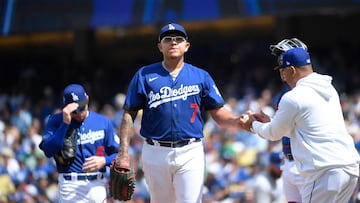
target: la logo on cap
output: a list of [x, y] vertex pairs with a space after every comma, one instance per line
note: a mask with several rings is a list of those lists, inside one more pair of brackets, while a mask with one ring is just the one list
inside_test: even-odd
[[72, 97], [73, 102], [74, 101], [78, 101], [79, 99], [79, 97], [73, 92], [71, 93]]
[[171, 24], [168, 25], [168, 30], [175, 30], [175, 27]]

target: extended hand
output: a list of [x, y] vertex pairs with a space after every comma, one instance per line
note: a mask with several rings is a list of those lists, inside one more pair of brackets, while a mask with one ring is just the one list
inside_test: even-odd
[[253, 115], [249, 114], [242, 114], [240, 117], [240, 121], [242, 124], [244, 130], [251, 132], [252, 123], [255, 119]]
[[254, 113], [252, 114], [255, 119], [256, 120], [263, 123], [266, 123], [271, 121], [270, 117], [267, 115], [262, 111], [259, 112], [261, 113]]

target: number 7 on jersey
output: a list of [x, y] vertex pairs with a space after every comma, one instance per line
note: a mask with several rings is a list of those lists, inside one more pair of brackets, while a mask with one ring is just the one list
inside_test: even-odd
[[191, 123], [194, 123], [195, 121], [196, 115], [199, 111], [199, 107], [198, 104], [192, 103], [194, 104], [190, 104], [190, 108], [193, 108], [194, 110], [194, 111], [191, 118]]

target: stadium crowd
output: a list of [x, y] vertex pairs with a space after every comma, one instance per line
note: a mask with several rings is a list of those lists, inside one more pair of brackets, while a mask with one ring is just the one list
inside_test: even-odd
[[[6, 92], [0, 92], [0, 202], [40, 202], [45, 203], [56, 202], [57, 176], [54, 160], [46, 158], [38, 146], [42, 138], [42, 131], [47, 118], [50, 114], [61, 110], [61, 104], [56, 103], [58, 93], [50, 87], [45, 87], [43, 96], [36, 101], [20, 89], [12, 93]], [[204, 203], [215, 202], [219, 203], [236, 202], [251, 202], [253, 194], [249, 185], [255, 176], [265, 171], [269, 163], [269, 155], [273, 152], [281, 152], [281, 142], [269, 142], [245, 131], [232, 131], [219, 128], [208, 116], [204, 115], [205, 128], [203, 142], [205, 146], [206, 160], [207, 165], [204, 196]], [[248, 68], [234, 69], [232, 76], [225, 76], [223, 71], [214, 68], [225, 64], [217, 57], [205, 57], [210, 61], [203, 65], [209, 68], [210, 73], [221, 79], [220, 84], [224, 92], [227, 107], [237, 114], [243, 113], [249, 109], [256, 111], [262, 110], [270, 115], [274, 114], [274, 103], [281, 88], [275, 88], [271, 84], [265, 83], [264, 78], [270, 76], [265, 72], [257, 71], [258, 62], [244, 54], [240, 60], [232, 57], [233, 65], [245, 64], [249, 67], [254, 66], [253, 72]], [[340, 57], [341, 50], [349, 48], [332, 47], [330, 63], [324, 63], [324, 58], [329, 59], [328, 55], [320, 55], [322, 50], [313, 50], [316, 62], [323, 69], [315, 71], [331, 73], [338, 88], [342, 89], [341, 98], [343, 113], [349, 132], [354, 137], [354, 142], [360, 154], [360, 93], [356, 93], [359, 86], [358, 68], [354, 62], [359, 49], [354, 47], [348, 56], [351, 60]], [[143, 141], [139, 133], [140, 122], [136, 122], [136, 128], [131, 143], [131, 154], [136, 161], [137, 173], [137, 186], [132, 203], [149, 202], [149, 196], [139, 160]], [[112, 120], [116, 129], [119, 129], [122, 113], [122, 107], [125, 97], [124, 93], [116, 93], [110, 101], [102, 102], [92, 98], [88, 108], [94, 111], [102, 113]], [[198, 59], [193, 56], [192, 61], [200, 64], [205, 61], [204, 57]], [[355, 192], [353, 202], [360, 201], [360, 196]], [[242, 71], [251, 72], [251, 77], [242, 76]], [[247, 50], [244, 44], [240, 50]], [[193, 55], [198, 54], [195, 48]], [[239, 84], [238, 80], [245, 82]], [[238, 77], [246, 77], [239, 80]], [[106, 178], [110, 177], [107, 172]], [[278, 77], [275, 72], [274, 77]]]

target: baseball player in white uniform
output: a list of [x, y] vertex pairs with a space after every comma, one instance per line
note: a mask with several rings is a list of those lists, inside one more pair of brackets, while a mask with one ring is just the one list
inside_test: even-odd
[[301, 175], [306, 179], [301, 193], [302, 199], [302, 203], [345, 203], [349, 201], [356, 186], [359, 174], [359, 166], [360, 158], [358, 153], [355, 148], [353, 139], [348, 133], [344, 121], [338, 93], [331, 83], [332, 77], [314, 72], [311, 64], [311, 60], [308, 52], [302, 48], [295, 48], [287, 51], [283, 54], [281, 65], [275, 68], [279, 70], [280, 76], [292, 89], [283, 95], [279, 103], [278, 109], [272, 119], [263, 113], [248, 112], [247, 116], [244, 116], [242, 120], [245, 129], [253, 132], [266, 139], [273, 140], [279, 140], [285, 135], [289, 135], [291, 141], [292, 151], [295, 163]]
[[[291, 148], [290, 138], [285, 135], [282, 139], [282, 149], [284, 157], [284, 161], [281, 167], [282, 171], [282, 179], [284, 188], [284, 192], [287, 199], [288, 203], [301, 203], [301, 190], [305, 180], [299, 173], [296, 167], [292, 153]], [[281, 64], [284, 52], [293, 48], [302, 48], [307, 51], [307, 46], [300, 40], [296, 38], [292, 38], [290, 39], [284, 39], [274, 45], [270, 45], [270, 50], [272, 55], [276, 56], [279, 64]], [[278, 108], [278, 104], [281, 98], [286, 92], [290, 90], [289, 86], [286, 85], [279, 93], [275, 98], [274, 108], [277, 110]]]

